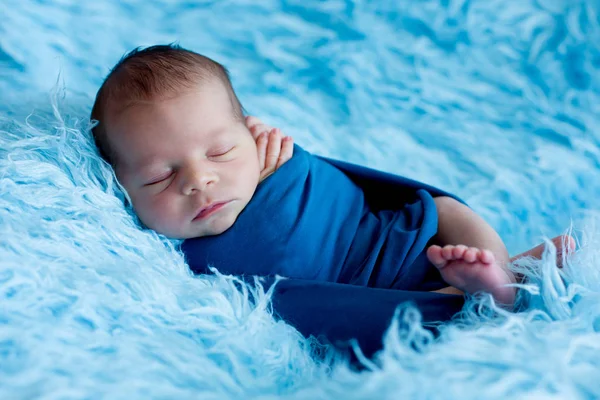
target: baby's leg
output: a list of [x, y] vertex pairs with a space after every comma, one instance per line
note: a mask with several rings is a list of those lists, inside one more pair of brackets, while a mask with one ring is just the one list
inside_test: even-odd
[[515, 288], [505, 286], [516, 282], [514, 274], [507, 269], [509, 258], [507, 250], [503, 242], [495, 230], [478, 215], [465, 205], [449, 197], [439, 197], [435, 199], [438, 212], [438, 227], [437, 240], [445, 247], [431, 246], [427, 251], [428, 258], [439, 270], [444, 280], [450, 285], [460, 290], [470, 293], [482, 291], [491, 293], [497, 302], [508, 305], [513, 305], [515, 297]]
[[[560, 268], [562, 268], [563, 260], [563, 255], [572, 253], [575, 249], [576, 243], [573, 237], [569, 235], [560, 235], [550, 240], [553, 244], [557, 251], [556, 258], [556, 265]], [[525, 257], [532, 257], [537, 259], [541, 259], [546, 246], [547, 244], [543, 243], [518, 255], [511, 257], [510, 262], [513, 262], [518, 259]]]
[[[574, 240], [571, 236], [565, 235], [554, 237], [551, 241], [557, 250], [556, 263], [559, 268], [562, 268], [563, 254], [568, 254], [575, 250], [576, 245]], [[513, 262], [518, 259], [525, 257], [531, 257], [541, 259], [544, 250], [546, 245], [543, 243], [531, 249], [510, 258], [510, 262]], [[448, 294], [457, 294], [461, 295], [465, 292], [451, 286], [435, 291], [436, 292]], [[518, 276], [516, 280], [520, 280]]]
[[516, 282], [514, 275], [509, 271], [498, 264], [494, 255], [491, 251], [462, 245], [447, 245], [442, 248], [438, 246], [431, 246], [427, 251], [428, 258], [439, 270], [444, 280], [455, 288], [468, 293], [485, 292], [491, 293], [497, 302], [506, 305], [513, 305], [515, 298], [515, 289], [505, 285]]

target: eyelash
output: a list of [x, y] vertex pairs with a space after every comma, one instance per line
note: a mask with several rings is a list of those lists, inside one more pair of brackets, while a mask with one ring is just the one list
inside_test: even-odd
[[157, 184], [166, 180], [171, 177], [173, 173], [171, 171], [171, 173], [163, 178], [164, 177], [162, 177], [158, 179], [153, 180], [143, 186], [149, 186]]
[[234, 147], [231, 147], [224, 151], [218, 151], [217, 154], [213, 154], [208, 157], [219, 157], [225, 155], [231, 151], [232, 151]]

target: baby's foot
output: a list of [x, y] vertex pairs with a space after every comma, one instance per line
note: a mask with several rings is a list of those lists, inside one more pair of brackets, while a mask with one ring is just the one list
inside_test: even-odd
[[468, 293], [473, 293], [481, 291], [491, 293], [497, 302], [506, 305], [513, 306], [516, 291], [514, 287], [505, 287], [506, 284], [510, 284], [515, 282], [513, 275], [496, 262], [494, 254], [490, 251], [462, 245], [447, 245], [442, 248], [434, 244], [427, 249], [427, 257], [439, 270], [444, 280], [450, 285]]

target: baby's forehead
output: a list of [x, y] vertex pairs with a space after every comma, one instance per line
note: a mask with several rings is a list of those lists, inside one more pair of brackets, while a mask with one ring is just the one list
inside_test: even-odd
[[[231, 94], [226, 84], [216, 77], [201, 81], [191, 80], [164, 88], [153, 88], [153, 90], [127, 90], [128, 84], [116, 82], [107, 86], [108, 95], [105, 101], [105, 115], [113, 115], [121, 113], [134, 106], [143, 106], [154, 105], [178, 98], [183, 101], [194, 102], [201, 100], [205, 100], [210, 101], [217, 91], [225, 92], [229, 98]], [[224, 111], [230, 111], [235, 114], [235, 108], [232, 101]]]
[[[110, 140], [115, 135], [124, 135], [128, 136], [132, 134], [138, 137], [148, 130], [155, 132], [159, 130], [163, 132], [195, 132], [205, 139], [217, 139], [231, 131], [233, 125], [241, 124], [245, 126], [244, 119], [239, 117], [234, 111], [234, 107], [228, 102], [224, 104], [212, 101], [211, 93], [202, 91], [184, 93], [176, 95], [161, 96], [153, 99], [145, 99], [123, 103], [116, 102], [106, 109], [105, 117], [107, 132]], [[208, 109], [201, 110], [197, 105], [210, 103]]]

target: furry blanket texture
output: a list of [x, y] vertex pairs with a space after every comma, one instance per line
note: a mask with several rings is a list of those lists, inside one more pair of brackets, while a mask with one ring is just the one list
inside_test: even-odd
[[[107, 0], [102, 2], [11, 0], [3, 2], [0, 49], [0, 399], [168, 399], [482, 399], [600, 399], [600, 220], [597, 215], [600, 193], [600, 2], [593, 0], [433, 0], [411, 1], [311, 0], [227, 1]], [[211, 56], [228, 67], [241, 100], [248, 112], [278, 126], [309, 151], [408, 176], [458, 194], [498, 230], [513, 255], [568, 230], [578, 241], [577, 251], [557, 270], [555, 248], [548, 246], [542, 260], [522, 259], [512, 266], [530, 278], [520, 292], [518, 313], [499, 311], [486, 296], [470, 298], [458, 318], [445, 324], [436, 339], [420, 325], [418, 310], [402, 307], [385, 336], [385, 348], [359, 370], [334, 351], [300, 335], [293, 327], [273, 318], [269, 292], [225, 275], [192, 276], [175, 242], [140, 227], [110, 169], [99, 157], [89, 134], [89, 113], [95, 92], [112, 65], [132, 47], [173, 42]]]

